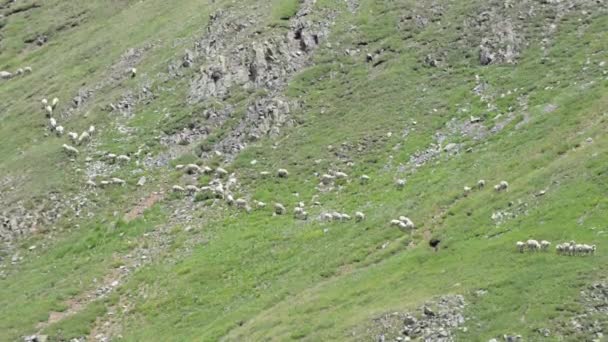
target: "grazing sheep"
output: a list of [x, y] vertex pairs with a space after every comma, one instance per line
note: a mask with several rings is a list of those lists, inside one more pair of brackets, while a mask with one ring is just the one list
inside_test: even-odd
[[559, 255], [563, 254], [565, 251], [565, 245], [563, 244], [560, 244], [556, 245], [556, 253]]
[[179, 164], [175, 166], [175, 169], [178, 170], [183, 170], [185, 166], [183, 164]]
[[68, 135], [68, 137], [71, 141], [72, 143], [76, 143], [78, 139], [78, 134], [74, 132], [68, 132], [67, 137]]
[[547, 251], [551, 244], [549, 241], [543, 240], [540, 242], [541, 250], [543, 251]]
[[105, 159], [111, 163], [114, 163], [116, 161], [117, 155], [113, 153], [108, 153], [105, 157]]
[[201, 172], [202, 170], [198, 165], [194, 164], [188, 164], [183, 168], [186, 173], [189, 174], [196, 174]]
[[111, 181], [113, 184], [120, 185], [122, 186], [126, 184], [127, 183], [123, 180], [119, 178], [112, 178]]
[[479, 180], [477, 183], [477, 187], [478, 189], [482, 189], [484, 188], [486, 184], [485, 180]]
[[362, 184], [366, 184], [370, 181], [370, 177], [367, 175], [362, 175], [360, 178], [360, 183]]
[[348, 175], [346, 173], [342, 172], [335, 172], [334, 174], [335, 178], [340, 180], [348, 178]]
[[539, 251], [541, 247], [540, 243], [536, 240], [530, 239], [531, 240], [527, 240], [526, 244], [529, 250], [532, 251]]
[[494, 190], [498, 192], [502, 191], [506, 191], [507, 190], [509, 186], [508, 182], [504, 181], [501, 181], [500, 183], [494, 186]]
[[365, 220], [365, 214], [361, 212], [356, 212], [355, 214], [355, 218], [356, 222], [360, 222], [364, 220]]
[[406, 180], [404, 179], [398, 179], [396, 182], [396, 187], [399, 189], [405, 188], [404, 187], [406, 183]]
[[334, 212], [330, 215], [332, 215], [332, 219], [336, 221], [341, 221], [342, 219], [342, 214], [337, 212]]
[[390, 224], [393, 226], [399, 226], [401, 222], [400, 220], [396, 220], [394, 219], [390, 221]]
[[127, 73], [132, 77], [130, 78], [135, 78], [137, 74], [137, 69], [135, 68], [130, 68]]
[[88, 132], [84, 132], [79, 136], [78, 141], [78, 145], [82, 145], [84, 143], [89, 141], [90, 139], [90, 134], [89, 136]]
[[56, 96], [55, 99], [54, 97], [51, 103], [51, 106], [53, 110], [56, 109], [57, 106], [59, 102], [59, 100]]
[[13, 74], [7, 71], [0, 71], [0, 79], [11, 79], [13, 76]]
[[516, 247], [519, 252], [522, 253], [524, 252], [526, 244], [525, 243], [521, 241], [517, 241], [516, 243]]
[[349, 221], [353, 218], [350, 215], [346, 214], [342, 213], [344, 214], [341, 214], [342, 220], [345, 221]]
[[248, 208], [247, 207], [247, 202], [246, 200], [242, 198], [239, 198], [235, 200], [236, 207], [242, 209]]
[[468, 186], [464, 186], [463, 190], [465, 195], [468, 195], [472, 190], [472, 188]]
[[57, 126], [55, 129], [55, 131], [59, 137], [60, 136], [63, 135], [64, 131], [64, 127], [62, 126]]
[[185, 188], [185, 189], [188, 193], [188, 194], [192, 195], [200, 191], [200, 190], [197, 186], [193, 185], [187, 185]]
[[95, 126], [91, 125], [88, 130], [88, 132], [91, 136], [92, 135], [94, 134], [96, 130]]
[[327, 185], [331, 184], [335, 179], [335, 177], [331, 175], [327, 174], [323, 174], [321, 177], [321, 180], [322, 184]]
[[271, 173], [267, 171], [261, 171], [260, 174], [260, 176], [264, 178], [270, 176]]
[[214, 171], [216, 171], [216, 175], [221, 178], [229, 174], [228, 173], [225, 169], [224, 169], [220, 167], [219, 167]]
[[298, 202], [297, 206], [301, 208], [304, 208], [305, 207], [305, 203], [301, 201], [299, 202]]
[[308, 215], [308, 214], [303, 208], [299, 207], [295, 207], [294, 210], [294, 218], [301, 220], [306, 220]]
[[229, 206], [232, 206], [233, 205], [235, 201], [232, 195], [231, 194], [227, 194], [225, 198], [226, 202]]
[[274, 211], [276, 215], [282, 215], [286, 213], [287, 211], [285, 207], [281, 204], [279, 203], [275, 203], [274, 207]]
[[119, 155], [116, 157], [116, 161], [117, 161], [124, 164], [130, 162], [131, 160], [131, 158], [129, 156], [125, 155]]
[[333, 217], [331, 213], [325, 213], [322, 215], [322, 219], [326, 221], [332, 221], [333, 219]]
[[400, 222], [406, 225], [404, 226], [409, 229], [414, 229], [415, 227], [415, 226], [412, 220], [407, 217], [401, 216], [400, 215], [399, 220]]
[[86, 185], [91, 188], [95, 188], [97, 185], [93, 180], [89, 179], [88, 181], [87, 179]]
[[52, 132], [56, 127], [57, 125], [57, 123], [56, 119], [55, 119], [51, 117], [49, 120], [49, 126]]
[[255, 207], [259, 209], [264, 208], [266, 207], [266, 203], [263, 203], [265, 202], [255, 200], [254, 203]]
[[42, 107], [42, 109], [45, 109], [48, 104], [48, 100], [45, 98], [44, 97], [41, 101]]
[[209, 174], [213, 172], [213, 169], [207, 166], [203, 166], [202, 168], [202, 172], [205, 174]]
[[15, 71], [15, 75], [22, 75], [24, 72], [25, 71], [21, 68], [19, 68]]
[[279, 169], [277, 172], [277, 176], [280, 178], [287, 178], [289, 176], [289, 172], [285, 169]]
[[32, 71], [32, 67], [28, 66], [27, 66], [23, 68], [24, 73], [31, 73]]
[[185, 191], [186, 190], [182, 187], [178, 185], [174, 185], [172, 188], [172, 191], [175, 192], [176, 192], [180, 193]]
[[45, 108], [46, 113], [47, 117], [50, 117], [51, 116], [53, 112], [53, 108], [51, 106], [47, 105]]
[[110, 181], [101, 181], [100, 183], [100, 187], [104, 188], [112, 184], [111, 183]]
[[77, 156], [79, 153], [79, 151], [75, 148], [66, 144], [63, 144], [62, 147], [63, 149], [66, 153], [67, 154], [71, 156]]

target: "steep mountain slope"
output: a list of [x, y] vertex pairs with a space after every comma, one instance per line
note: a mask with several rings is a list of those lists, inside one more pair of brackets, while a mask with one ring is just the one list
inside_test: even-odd
[[[493, 340], [594, 340], [606, 329], [606, 253], [608, 129], [608, 20], [605, 1], [585, 0], [553, 1], [382, 1], [376, 0], [178, 1], [21, 1], [0, 3], [0, 70], [33, 69], [0, 81], [0, 341], [46, 336], [51, 340], [204, 341], [227, 340], [389, 340], [402, 339], [482, 341]], [[94, 125], [90, 141], [78, 144], [52, 130], [40, 100], [60, 99], [52, 115], [65, 131], [81, 133]], [[597, 246], [595, 255], [559, 256], [554, 245], [571, 240]], [[552, 241], [550, 251], [518, 253], [514, 243], [531, 239]], [[400, 216], [410, 217], [416, 229], [399, 229], [389, 223]], [[74, 145], [80, 153], [70, 158], [61, 145]], [[332, 213], [348, 213], [353, 219], [326, 219]], [[288, 213], [276, 216], [274, 203], [282, 204]], [[492, 189], [503, 180], [510, 184], [505, 192]], [[192, 195], [173, 186], [199, 188]], [[301, 201], [308, 217], [295, 213]], [[277, 177], [278, 168], [288, 170], [288, 177]], [[354, 220], [355, 212], [365, 213], [365, 220]], [[245, 209], [229, 198], [246, 200]], [[126, 155], [122, 162], [107, 155]]]

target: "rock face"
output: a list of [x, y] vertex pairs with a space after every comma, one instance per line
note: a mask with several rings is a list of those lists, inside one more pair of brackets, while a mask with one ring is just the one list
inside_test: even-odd
[[[282, 94], [292, 76], [310, 63], [310, 57], [328, 33], [331, 14], [321, 15], [322, 19], [314, 20], [309, 18], [313, 10], [314, 1], [303, 1], [297, 14], [291, 19], [287, 34], [272, 29], [262, 35], [251, 28], [256, 24], [253, 18], [240, 18], [236, 20], [235, 15], [221, 11], [211, 16], [208, 32], [196, 45], [195, 51], [189, 51], [185, 58], [188, 62], [183, 64], [191, 67], [203, 59], [199, 75], [191, 82], [188, 100], [190, 104], [202, 103], [225, 100], [235, 92], [246, 92], [259, 91], [265, 95], [251, 98], [243, 118], [224, 138], [217, 142], [213, 149], [221, 151], [229, 158], [245, 147], [250, 142], [265, 136], [278, 135], [282, 126], [291, 124], [289, 115], [299, 104], [287, 100]], [[227, 118], [220, 116], [219, 125]]]
[[399, 312], [387, 314], [374, 320], [374, 326], [370, 329], [376, 341], [406, 341], [417, 340], [415, 341], [443, 342], [454, 341], [453, 333], [455, 329], [464, 324], [465, 320], [464, 313], [465, 304], [464, 297], [460, 295], [447, 295], [441, 297], [435, 301], [430, 301], [425, 303], [418, 309], [418, 313], [399, 313]]

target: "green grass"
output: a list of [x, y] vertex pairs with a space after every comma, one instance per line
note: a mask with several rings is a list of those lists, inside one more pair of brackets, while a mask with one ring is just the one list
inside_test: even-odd
[[[95, 217], [85, 220], [70, 213], [51, 228], [19, 243], [18, 251], [0, 250], [5, 261], [17, 251], [24, 261], [5, 267], [8, 275], [0, 280], [0, 340], [13, 340], [36, 331], [36, 323], [46, 321], [50, 312], [67, 310], [67, 301], [95, 288], [93, 280], [121, 265], [120, 257], [149, 242], [147, 233], [169, 224], [173, 210], [188, 199], [172, 193], [138, 220], [127, 223], [119, 218], [142, 198], [186, 179], [173, 166], [196, 162], [235, 171], [241, 185], [238, 195], [267, 202], [268, 208], [247, 214], [230, 208], [210, 207], [210, 199], [196, 198], [200, 205], [189, 212], [197, 229], [186, 233], [182, 223], [171, 228], [163, 255], [137, 271], [108, 299], [92, 302], [81, 311], [43, 330], [57, 341], [86, 335], [121, 297], [133, 306], [119, 315], [123, 341], [244, 340], [374, 340], [366, 331], [374, 318], [386, 312], [415, 309], [421, 303], [449, 292], [466, 296], [467, 332], [458, 332], [459, 341], [484, 341], [513, 332], [527, 340], [541, 340], [537, 330], [545, 327], [569, 340], [584, 340], [569, 328], [569, 318], [582, 310], [578, 302], [580, 290], [593, 281], [605, 279], [606, 213], [608, 206], [606, 114], [608, 83], [598, 62], [606, 60], [608, 19], [601, 10], [580, 27], [578, 11], [564, 17], [543, 61], [538, 24], [550, 9], [522, 24], [529, 44], [515, 65], [478, 66], [475, 36], [462, 33], [462, 18], [488, 8], [484, 1], [443, 2], [442, 17], [421, 28], [410, 22], [396, 25], [406, 13], [435, 16], [424, 2], [362, 0], [356, 14], [347, 11], [342, 0], [318, 0], [314, 8], [337, 13], [327, 41], [317, 51], [310, 66], [295, 76], [284, 93], [305, 105], [293, 114], [299, 125], [282, 129], [281, 137], [254, 142], [228, 166], [219, 158], [204, 162], [197, 157], [201, 149], [207, 151], [237, 125], [249, 102], [265, 93], [238, 89], [226, 101], [237, 108], [236, 114], [206, 140], [188, 146], [165, 167], [148, 169], [131, 163], [112, 174], [128, 181], [127, 187], [101, 191], [94, 197]], [[212, 5], [196, 2], [130, 1], [110, 6], [94, 1], [80, 6], [61, 0], [53, 0], [29, 13], [8, 17], [0, 63], [6, 70], [29, 64], [36, 72], [1, 84], [0, 145], [0, 173], [17, 178], [17, 191], [7, 191], [3, 200], [35, 203], [52, 191], [70, 194], [80, 191], [86, 177], [79, 171], [94, 148], [85, 148], [75, 163], [66, 161], [59, 148], [65, 139], [43, 136], [45, 122], [39, 107], [39, 98], [59, 96], [64, 106], [80, 87], [97, 83], [128, 48], [154, 44], [137, 66], [140, 77], [116, 82], [99, 89], [86, 108], [68, 120], [69, 129], [82, 130], [92, 123], [100, 128], [97, 150], [132, 154], [142, 147], [154, 155], [168, 151], [157, 142], [161, 132], [172, 133], [192, 124], [204, 125], [203, 109], [225, 104], [214, 100], [189, 106], [185, 99], [197, 70], [184, 70], [184, 77], [161, 82], [154, 78], [198, 39], [215, 8], [259, 14], [261, 31], [280, 34], [300, 7], [300, 1], [251, 2], [251, 7], [220, 1]], [[562, 257], [554, 253], [516, 254], [514, 242], [530, 238], [546, 239], [556, 243], [573, 239], [599, 245], [594, 257]], [[132, 119], [120, 117], [103, 110], [127, 89], [138, 90], [141, 79], [152, 79], [153, 101], [138, 106]], [[457, 155], [442, 153], [415, 171], [405, 167], [414, 153], [428, 149], [438, 131], [465, 148]], [[481, 116], [488, 131], [512, 111], [516, 118], [501, 131], [478, 140], [448, 129], [450, 122], [467, 122], [470, 116]], [[345, 171], [352, 179], [334, 192], [317, 192], [318, 177], [332, 169]], [[23, 38], [56, 28], [78, 16], [78, 27], [54, 33], [46, 46], [35, 50], [24, 45]], [[331, 211], [367, 213], [363, 223], [324, 223], [312, 218]], [[497, 106], [490, 108], [472, 93], [477, 75], [488, 84]], [[406, 235], [387, 224], [402, 214], [411, 217], [418, 229]], [[299, 201], [306, 201], [311, 220], [295, 222], [290, 212]], [[433, 68], [422, 65], [425, 55], [446, 52], [444, 67]], [[289, 179], [259, 178], [259, 172], [288, 168]], [[517, 216], [498, 225], [490, 218], [495, 211], [517, 212]], [[271, 210], [274, 201], [287, 205], [290, 214], [273, 218]], [[463, 186], [473, 186], [480, 179], [486, 179], [487, 187], [463, 197]], [[365, 63], [365, 53], [383, 49], [380, 65]], [[427, 244], [428, 235], [442, 239], [440, 251], [434, 253]], [[503, 179], [510, 183], [509, 192], [495, 193], [491, 187]], [[145, 187], [135, 188], [140, 167], [149, 180]], [[526, 99], [528, 122], [518, 127], [524, 116], [520, 102]], [[130, 138], [117, 130], [118, 124], [133, 128]], [[362, 173], [371, 176], [371, 183], [362, 186], [357, 180]], [[393, 187], [397, 178], [408, 179], [404, 190]], [[344, 143], [349, 146], [340, 160], [336, 153]], [[196, 236], [205, 241], [192, 247], [187, 243]], [[362, 49], [360, 54], [346, 55], [344, 49]], [[475, 294], [479, 288], [489, 291], [483, 297]], [[314, 198], [322, 207], [310, 206]], [[549, 103], [557, 109], [546, 113]], [[546, 196], [534, 196], [545, 188]]]

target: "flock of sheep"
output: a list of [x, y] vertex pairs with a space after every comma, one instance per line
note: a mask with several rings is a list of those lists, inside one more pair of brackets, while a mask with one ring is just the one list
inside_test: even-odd
[[[219, 167], [214, 170], [206, 166], [201, 167], [195, 164], [187, 165], [177, 165], [176, 170], [182, 170], [189, 174], [215, 174], [215, 178], [209, 182], [208, 186], [198, 187], [194, 185], [188, 185], [184, 187], [175, 184], [172, 188], [173, 192], [194, 195], [201, 193], [206, 193], [207, 198], [213, 198], [224, 199], [228, 205], [250, 212], [252, 208], [246, 200], [242, 198], [234, 199], [230, 189], [238, 182], [232, 174], [224, 185], [221, 180], [229, 175], [225, 169]], [[596, 249], [596, 245], [578, 244], [572, 241], [556, 245], [556, 252], [561, 255], [593, 255]], [[59, 136], [63, 135], [64, 129], [52, 115], [60, 101], [57, 97], [50, 102], [46, 99], [41, 99], [42, 107], [49, 120], [49, 128]], [[524, 242], [520, 241], [516, 242], [516, 248], [522, 254], [526, 249], [532, 252], [541, 251], [547, 251], [551, 243], [545, 240], [539, 241], [531, 239]], [[66, 133], [72, 144], [81, 145], [89, 141], [95, 130], [95, 126], [90, 126], [88, 130], [81, 133], [70, 132]], [[335, 182], [345, 181], [348, 177], [346, 173], [337, 171], [330, 174], [324, 174], [319, 177], [321, 185], [329, 185]], [[411, 219], [403, 215], [390, 221], [390, 226], [395, 226], [405, 231], [415, 229], [415, 225]], [[346, 213], [332, 212], [322, 213], [320, 219], [327, 221], [349, 221], [353, 218]], [[90, 179], [85, 184], [90, 187], [117, 185], [123, 186], [127, 183], [118, 177], [96, 183]], [[301, 220], [308, 220], [308, 213], [303, 202], [299, 202], [293, 210], [294, 218]], [[131, 159], [128, 155], [106, 154], [106, 160], [110, 162], [128, 163]], [[17, 70], [14, 74], [0, 70], [0, 78], [5, 79], [33, 71], [30, 67]], [[63, 144], [63, 149], [66, 154], [72, 157], [79, 155], [78, 149], [68, 144]], [[275, 203], [273, 211], [274, 215], [284, 215], [288, 211], [282, 203]], [[508, 182], [502, 181], [494, 186], [494, 190], [498, 192], [507, 190], [509, 186]], [[285, 169], [278, 169], [276, 174], [278, 178], [288, 178], [289, 172]], [[256, 209], [266, 208], [266, 203], [254, 199], [253, 204]], [[354, 215], [356, 222], [362, 222], [366, 216], [358, 210]], [[405, 187], [406, 179], [397, 179], [395, 185], [398, 190]], [[362, 185], [368, 183], [371, 177], [363, 174], [359, 179]], [[477, 189], [483, 189], [486, 184], [485, 180], [479, 180], [476, 185]], [[127, 72], [132, 78], [137, 76], [137, 69], [130, 68]], [[465, 185], [464, 191], [466, 197], [474, 188]], [[272, 174], [267, 171], [262, 171], [259, 176], [267, 177]]]
[[32, 68], [28, 66], [23, 68], [19, 68], [13, 73], [12, 73], [8, 71], [0, 71], [0, 79], [3, 79], [8, 80], [21, 75], [29, 74], [32, 72]]
[[[581, 255], [591, 255], [595, 254], [596, 246], [597, 245], [577, 244], [575, 241], [573, 241], [562, 243], [556, 246], [556, 250], [557, 254], [562, 255], [568, 255], [572, 256]], [[516, 247], [519, 252], [522, 253], [527, 249], [531, 252], [543, 251], [547, 251], [551, 244], [549, 241], [543, 240], [539, 242], [533, 239], [531, 239], [524, 242], [520, 241], [516, 242]]]

